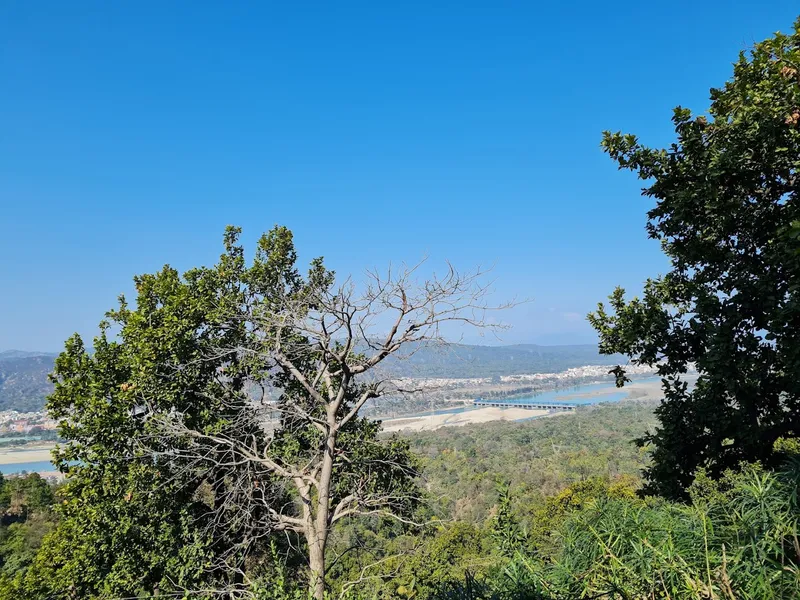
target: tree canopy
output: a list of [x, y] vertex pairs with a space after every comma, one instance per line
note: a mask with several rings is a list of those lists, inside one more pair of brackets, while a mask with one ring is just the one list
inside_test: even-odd
[[[197, 586], [208, 578], [203, 566], [236, 543], [227, 536], [211, 537], [208, 505], [221, 481], [209, 481], [200, 470], [158, 454], [163, 448], [151, 435], [147, 412], [184, 411], [198, 427], [215, 428], [226, 418], [217, 375], [228, 359], [208, 360], [209, 349], [220, 342], [243, 338], [243, 329], [231, 317], [231, 308], [240, 300], [243, 259], [233, 231], [226, 236], [226, 250], [216, 267], [195, 269], [182, 276], [168, 265], [157, 273], [135, 277], [137, 295], [135, 308], [122, 296], [118, 308], [108, 313], [90, 352], [78, 335], [71, 337], [56, 362], [54, 376], [55, 390], [48, 400], [48, 412], [59, 421], [59, 433], [66, 442], [55, 451], [57, 468], [69, 475], [60, 506], [61, 522], [45, 545], [26, 581], [28, 593], [51, 597], [129, 596], [145, 592]], [[184, 366], [178, 370], [171, 367], [178, 361]]]
[[[800, 33], [797, 26], [791, 35], [778, 34], [740, 55], [731, 79], [721, 88], [711, 90], [709, 114], [696, 116], [681, 106], [673, 114], [677, 140], [667, 149], [648, 148], [633, 135], [605, 132], [602, 146], [621, 168], [633, 171], [647, 183], [642, 193], [656, 202], [648, 214], [647, 233], [660, 242], [672, 265], [668, 274], [646, 281], [642, 297], [627, 301], [623, 289], [617, 289], [610, 298], [610, 309], [602, 305], [589, 318], [600, 335], [602, 352], [627, 354], [635, 364], [656, 365], [664, 383], [665, 401], [657, 412], [661, 426], [640, 441], [653, 447], [653, 463], [647, 473], [648, 491], [683, 498], [697, 468], [705, 467], [713, 477], [745, 460], [776, 464], [781, 458], [773, 449], [775, 440], [800, 434], [800, 263], [800, 179]], [[688, 386], [684, 374], [694, 365], [700, 375], [695, 385]]]
[[449, 267], [444, 276], [417, 281], [414, 268], [369, 274], [363, 286], [347, 280], [340, 284], [319, 258], [312, 261], [306, 276], [299, 273], [291, 231], [280, 226], [261, 236], [250, 265], [238, 240], [240, 230], [230, 227], [224, 237], [225, 250], [215, 266], [192, 269], [182, 275], [170, 267], [135, 278], [137, 296], [133, 305], [121, 296], [118, 308], [108, 313], [90, 352], [78, 335], [71, 337], [56, 362], [48, 412], [59, 421], [59, 433], [66, 442], [55, 451], [57, 467], [68, 476], [59, 507], [60, 521], [25, 577], [24, 588], [30, 597], [123, 597], [166, 592], [253, 597], [280, 543], [284, 551], [305, 560], [309, 588], [317, 599], [326, 594], [327, 542], [334, 525], [363, 516], [393, 517], [407, 523], [420, 500], [416, 463], [405, 440], [379, 440], [380, 424], [359, 415], [366, 401], [403, 390], [380, 368], [385, 358], [441, 340], [440, 326], [452, 322], [481, 327], [486, 289], [479, 284], [480, 272], [462, 274]]

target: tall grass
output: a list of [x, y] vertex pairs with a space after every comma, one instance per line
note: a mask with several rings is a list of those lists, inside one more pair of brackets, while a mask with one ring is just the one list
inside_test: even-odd
[[800, 541], [798, 537], [798, 486], [800, 469], [795, 463], [782, 473], [772, 473], [752, 464], [715, 482], [700, 474], [691, 490], [691, 504], [676, 504], [657, 499], [634, 499], [601, 497], [573, 513], [552, 533], [549, 555], [543, 555], [534, 549], [520, 547], [514, 557], [488, 579], [449, 586], [438, 593], [440, 599], [568, 599], [577, 598], [700, 600], [773, 600], [800, 597]]

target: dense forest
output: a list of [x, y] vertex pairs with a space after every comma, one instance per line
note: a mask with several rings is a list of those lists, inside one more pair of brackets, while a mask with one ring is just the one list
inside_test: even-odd
[[[692, 487], [690, 504], [638, 497], [640, 471], [647, 463], [647, 454], [630, 442], [654, 425], [653, 403], [634, 402], [582, 408], [574, 414], [514, 423], [503, 422], [411, 434], [406, 438], [420, 458], [428, 500], [416, 516], [428, 524], [417, 528], [378, 518], [348, 522], [330, 543], [334, 558], [329, 581], [331, 594], [352, 598], [577, 598], [589, 596], [616, 598], [789, 598], [800, 592], [800, 581], [793, 565], [797, 560], [794, 494], [800, 477], [800, 459], [793, 458], [800, 448], [788, 444], [786, 468], [773, 474], [754, 464], [715, 481], [701, 474]], [[0, 487], [0, 507], [4, 511], [0, 530], [0, 588], [12, 599], [21, 582], [34, 583], [38, 576], [35, 556], [45, 536], [56, 526], [58, 490], [34, 475], [4, 480]], [[302, 568], [301, 550], [274, 540], [258, 598], [297, 598], [305, 596], [304, 584], [291, 573]]]
[[[646, 454], [631, 441], [655, 426], [654, 403], [629, 401], [621, 405], [601, 405], [583, 408], [574, 414], [557, 414], [550, 418], [515, 423], [493, 422], [476, 427], [442, 429], [430, 432], [420, 432], [408, 437], [412, 450], [423, 460], [426, 485], [440, 504], [442, 515], [478, 524], [491, 513], [497, 498], [497, 483], [510, 482], [515, 505], [520, 509], [519, 516], [574, 483], [594, 477], [635, 481], [646, 464]], [[523, 524], [530, 525], [525, 516]]]
[[[603, 354], [625, 357], [612, 371], [620, 387], [629, 382], [630, 366], [652, 368], [662, 381], [663, 400], [581, 408], [574, 414], [409, 435], [382, 435], [380, 423], [363, 416], [368, 401], [413, 391], [381, 369], [395, 358], [446, 343], [444, 332], [456, 326], [484, 332], [500, 326], [490, 315], [514, 305], [494, 302], [484, 271], [447, 269], [424, 277], [412, 267], [369, 272], [358, 285], [331, 272], [320, 257], [300, 270], [292, 231], [278, 225], [260, 238], [251, 260], [246, 260], [238, 227], [226, 229], [218, 263], [181, 273], [170, 267], [135, 277], [135, 300], [120, 297], [90, 345], [74, 334], [56, 360], [47, 410], [59, 423], [60, 444], [53, 456], [66, 481], [55, 490], [35, 476], [0, 481], [0, 598], [61, 599], [89, 598], [386, 599], [772, 599], [800, 597], [800, 206], [800, 20], [791, 35], [778, 34], [739, 56], [731, 79], [712, 92], [708, 113], [697, 117], [681, 106], [674, 111], [675, 142], [666, 149], [644, 147], [635, 135], [606, 132], [601, 146], [621, 169], [630, 170], [647, 184], [642, 193], [652, 201], [645, 228], [670, 260], [668, 273], [646, 281], [642, 295], [630, 299], [620, 287], [589, 316]], [[281, 391], [275, 404], [252, 391], [268, 389]], [[280, 420], [267, 426], [267, 415], [277, 412]]]
[[27, 570], [41, 544], [44, 537], [55, 527], [57, 520], [55, 509], [55, 490], [53, 484], [48, 483], [36, 474], [32, 474], [19, 477], [5, 478], [0, 474], [0, 589], [4, 595], [13, 587], [10, 581]]

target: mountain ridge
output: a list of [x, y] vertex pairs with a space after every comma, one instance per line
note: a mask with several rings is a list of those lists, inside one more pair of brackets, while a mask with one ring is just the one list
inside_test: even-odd
[[[432, 346], [420, 347], [405, 357], [393, 356], [387, 359], [384, 365], [384, 371], [388, 376], [397, 377], [450, 378], [456, 379], [495, 377], [499, 376], [557, 372], [588, 365], [618, 365], [622, 357], [601, 355], [594, 344], [549, 345], [517, 344], [494, 346], [458, 343], [440, 347]], [[8, 350], [0, 352], [0, 410], [37, 411], [44, 407], [46, 397], [54, 389], [47, 376], [52, 372], [56, 354], [48, 352]]]
[[56, 357], [57, 353], [52, 352], [30, 351], [25, 351], [12, 349], [10, 350], [0, 351], [0, 360], [16, 359], [21, 358], [28, 358], [41, 356], [46, 357]]

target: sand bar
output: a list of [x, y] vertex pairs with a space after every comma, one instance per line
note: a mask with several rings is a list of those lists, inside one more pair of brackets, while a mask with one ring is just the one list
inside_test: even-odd
[[[434, 430], [445, 426], [457, 426], [501, 420], [520, 420], [548, 415], [548, 411], [517, 408], [484, 407], [457, 413], [448, 413], [436, 415], [412, 416], [383, 420], [383, 431], [392, 432], [405, 430], [416, 431]], [[563, 392], [557, 400], [592, 399], [599, 403], [604, 401], [604, 396], [621, 392], [626, 394], [625, 399], [650, 400], [661, 399], [663, 395], [660, 380], [635, 380], [620, 389], [615, 388], [613, 383], [599, 390]], [[556, 412], [552, 415], [571, 414], [568, 412]]]
[[457, 413], [448, 413], [436, 415], [430, 415], [415, 417], [407, 417], [385, 420], [383, 422], [383, 431], [390, 432], [405, 430], [420, 431], [433, 430], [448, 426], [458, 426], [502, 420], [518, 420], [547, 415], [547, 410], [531, 410], [519, 408], [509, 408], [485, 407]]
[[0, 464], [13, 464], [43, 461], [51, 461], [51, 451], [55, 445], [51, 444], [47, 445], [40, 445], [15, 448], [8, 448], [0, 449]]

